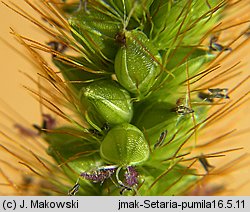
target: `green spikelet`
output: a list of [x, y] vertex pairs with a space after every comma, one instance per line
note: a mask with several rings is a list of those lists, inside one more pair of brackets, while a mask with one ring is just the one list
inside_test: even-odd
[[[67, 182], [68, 189], [77, 182], [81, 188], [72, 194], [85, 195], [183, 195], [190, 187], [198, 182], [201, 178], [193, 164], [199, 161], [199, 157], [187, 157], [199, 142], [200, 131], [210, 119], [209, 110], [215, 101], [225, 100], [229, 98], [227, 89], [221, 88], [199, 90], [198, 80], [207, 74], [206, 67], [217, 58], [216, 51], [220, 53], [227, 49], [216, 41], [210, 41], [210, 47], [202, 44], [203, 40], [209, 36], [214, 26], [218, 24], [228, 1], [178, 0], [84, 0], [70, 2], [64, 1], [56, 7], [66, 18], [66, 23], [61, 27], [56, 26], [58, 34], [53, 44], [47, 47], [52, 53], [52, 61], [55, 67], [55, 72], [48, 69], [43, 73], [46, 79], [58, 90], [62, 88], [58, 102], [71, 111], [67, 114], [56, 110], [68, 122], [64, 122], [58, 126], [50, 128], [45, 124], [39, 135], [48, 145], [47, 154], [53, 158], [63, 172]], [[58, 189], [65, 193], [65, 187], [62, 183]], [[53, 102], [54, 97], [47, 89], [47, 93], [52, 99], [49, 103]], [[56, 45], [65, 45], [61, 50]], [[57, 76], [58, 70], [62, 77]], [[56, 184], [51, 180], [52, 185]]]

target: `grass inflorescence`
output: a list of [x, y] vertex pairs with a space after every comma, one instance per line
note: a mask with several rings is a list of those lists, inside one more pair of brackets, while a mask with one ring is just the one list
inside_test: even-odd
[[[40, 103], [41, 123], [27, 125], [21, 120], [11, 118], [11, 109], [1, 111], [1, 115], [14, 124], [13, 128], [1, 129], [1, 149], [8, 155], [0, 160], [0, 171], [3, 181], [2, 185], [12, 194], [28, 195], [203, 195], [233, 194], [239, 185], [231, 185], [224, 180], [234, 172], [244, 169], [248, 160], [244, 142], [237, 143], [237, 138], [249, 132], [247, 127], [235, 128], [230, 122], [232, 117], [248, 103], [249, 93], [246, 87], [249, 77], [241, 61], [233, 56], [249, 42], [249, 19], [234, 20], [240, 12], [245, 11], [245, 3], [241, 1], [218, 0], [214, 1], [204, 0], [176, 1], [148, 0], [120, 1], [106, 0], [66, 1], [55, 0], [23, 1], [39, 16], [34, 17], [14, 3], [3, 4], [38, 27], [48, 38], [44, 43], [22, 35], [11, 27], [11, 33], [29, 53], [28, 59], [34, 66], [35, 75], [22, 72], [37, 88], [27, 85], [23, 86]], [[13, 173], [19, 177], [12, 178], [10, 173]], [[241, 183], [247, 184], [247, 180]]]

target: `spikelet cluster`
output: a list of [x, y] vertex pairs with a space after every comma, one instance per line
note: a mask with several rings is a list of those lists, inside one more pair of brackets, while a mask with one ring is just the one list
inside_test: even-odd
[[[35, 24], [48, 35], [48, 41], [41, 43], [23, 36], [12, 29], [11, 33], [28, 51], [36, 68], [35, 72], [39, 72], [35, 77], [27, 75], [33, 83], [38, 84], [38, 90], [25, 87], [39, 102], [44, 111], [41, 115], [42, 123], [28, 126], [15, 121], [16, 134], [9, 134], [1, 130], [1, 147], [11, 158], [1, 159], [0, 172], [5, 182], [1, 186], [7, 186], [11, 194], [28, 195], [171, 195], [214, 195], [227, 191], [224, 184], [213, 184], [217, 176], [224, 176], [245, 158], [241, 146], [225, 147], [217, 151], [207, 152], [206, 147], [214, 146], [224, 139], [242, 133], [228, 127], [218, 129], [215, 124], [247, 102], [249, 91], [244, 91], [236, 99], [234, 93], [249, 81], [245, 70], [241, 72], [239, 60], [225, 68], [222, 63], [248, 41], [249, 33], [248, 20], [232, 23], [232, 19], [227, 18], [227, 13], [234, 13], [237, 9], [243, 11], [245, 4], [240, 1], [218, 0], [165, 0], [84, 0], [80, 1], [40, 0], [35, 3], [25, 0], [28, 5], [39, 14], [40, 19], [35, 19], [14, 3], [5, 5]], [[210, 161], [215, 158], [219, 159], [233, 152], [239, 152], [238, 157], [218, 167]], [[5, 165], [9, 167], [13, 173], [21, 172], [14, 182], [4, 170]], [[230, 80], [241, 73], [242, 79], [232, 86]], [[226, 35], [241, 26], [239, 30], [228, 39]], [[48, 53], [49, 57], [42, 56], [41, 51]], [[213, 137], [206, 138], [212, 131]]]

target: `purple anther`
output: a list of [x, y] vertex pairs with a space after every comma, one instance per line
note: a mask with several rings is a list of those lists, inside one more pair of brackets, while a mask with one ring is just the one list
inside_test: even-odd
[[39, 134], [37, 132], [23, 126], [17, 123], [13, 126], [18, 129], [19, 133], [25, 136], [34, 137], [38, 136]]
[[100, 169], [90, 173], [84, 172], [80, 174], [80, 176], [95, 183], [99, 183], [98, 182], [102, 183], [107, 179], [111, 177], [114, 173], [115, 172], [115, 168], [108, 168], [106, 169]]
[[[53, 50], [58, 52], [60, 53], [64, 53], [67, 48], [67, 45], [64, 44], [56, 41], [51, 41], [46, 44], [49, 45]], [[52, 53], [52, 56], [55, 57], [56, 57], [56, 55]]]
[[135, 169], [134, 167], [130, 166], [128, 167], [127, 168], [127, 172], [126, 170], [124, 177], [125, 175], [125, 181], [127, 186], [132, 187], [138, 184], [138, 178], [139, 174], [138, 173]]
[[43, 125], [46, 125], [42, 127], [45, 129], [49, 129], [50, 130], [55, 128], [56, 126], [56, 120], [49, 114], [42, 114], [43, 120]]

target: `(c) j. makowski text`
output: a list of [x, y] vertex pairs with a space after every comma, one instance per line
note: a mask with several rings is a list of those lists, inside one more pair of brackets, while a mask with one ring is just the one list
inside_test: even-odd
[[27, 201], [23, 200], [19, 206], [21, 208], [73, 208], [71, 209], [80, 207], [79, 206], [78, 200], [64, 201], [49, 201], [45, 200], [41, 201], [37, 200], [33, 200]]

